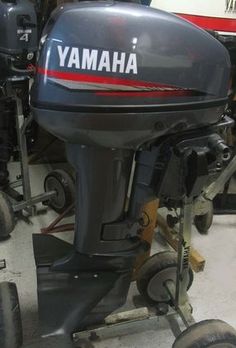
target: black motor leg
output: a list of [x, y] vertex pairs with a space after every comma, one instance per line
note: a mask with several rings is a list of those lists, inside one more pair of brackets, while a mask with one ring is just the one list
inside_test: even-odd
[[99, 255], [123, 252], [137, 247], [137, 240], [130, 238], [132, 227], [137, 231], [136, 221], [125, 221], [126, 217], [125, 208], [134, 152], [130, 150], [107, 149], [103, 148], [74, 145], [67, 145], [68, 159], [75, 168], [77, 173], [76, 196], [77, 200], [76, 209], [76, 216], [75, 245], [76, 250], [82, 253]]
[[70, 245], [52, 236], [35, 235], [33, 241], [37, 270], [39, 313], [42, 335], [47, 336], [59, 334], [66, 334], [70, 335], [74, 332], [99, 323], [103, 322], [105, 317], [125, 303], [132, 277], [134, 264], [138, 254], [146, 251], [149, 246], [145, 242], [141, 242], [138, 236], [139, 222], [129, 219], [126, 210], [127, 195], [134, 153], [129, 150], [119, 150], [80, 146], [76, 145], [67, 145], [68, 159], [75, 168], [77, 173], [76, 196], [76, 220], [74, 244]]

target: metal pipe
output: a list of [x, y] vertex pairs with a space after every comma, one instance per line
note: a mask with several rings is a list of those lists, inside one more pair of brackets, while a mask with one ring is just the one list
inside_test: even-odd
[[236, 155], [235, 155], [226, 168], [216, 180], [216, 181], [206, 188], [202, 195], [206, 200], [213, 200], [215, 197], [224, 186], [226, 183], [232, 176], [236, 171]]
[[33, 197], [28, 200], [24, 200], [18, 203], [14, 204], [13, 205], [13, 211], [15, 212], [23, 210], [29, 207], [31, 207], [36, 204], [42, 202], [49, 200], [50, 198], [56, 194], [56, 192], [54, 191], [49, 191], [51, 192], [46, 192], [42, 194], [36, 195], [38, 196]]

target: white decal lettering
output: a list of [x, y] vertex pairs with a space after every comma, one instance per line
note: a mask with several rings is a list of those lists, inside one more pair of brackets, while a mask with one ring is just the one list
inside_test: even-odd
[[119, 67], [119, 71], [120, 73], [124, 73], [125, 65], [125, 61], [126, 55], [125, 53], [121, 53], [120, 55], [120, 59], [119, 56], [118, 58], [119, 52], [114, 52], [113, 57], [112, 72], [117, 72], [118, 70], [118, 65]]
[[80, 69], [80, 64], [79, 53], [79, 49], [74, 47], [72, 47], [69, 60], [68, 64], [68, 68], [69, 67], [71, 68], [74, 64], [75, 68]]
[[236, 10], [236, 1], [234, 0], [226, 0], [226, 12], [235, 12]]
[[101, 56], [99, 65], [97, 70], [100, 71], [102, 71], [104, 69], [108, 72], [110, 72], [111, 71], [110, 60], [109, 52], [107, 51], [103, 51]]
[[137, 59], [136, 54], [133, 53], [129, 55], [129, 57], [127, 65], [125, 72], [127, 74], [131, 72], [132, 70], [134, 74], [137, 74]]
[[62, 67], [72, 68], [82, 70], [103, 71], [115, 73], [131, 74], [138, 74], [137, 57], [135, 53], [116, 52], [105, 51], [101, 51], [94, 49], [81, 48], [65, 46], [58, 45], [57, 47], [59, 58], [59, 66]]
[[97, 59], [98, 51], [96, 50], [83, 49], [82, 62], [82, 69], [95, 70], [96, 70], [97, 64]]
[[64, 67], [65, 65], [65, 60], [67, 56], [69, 49], [69, 48], [67, 45], [64, 49], [64, 50], [63, 52], [62, 46], [58, 45], [57, 48], [58, 48], [58, 52], [60, 61], [60, 63], [59, 63], [61, 67]]
[[29, 40], [29, 34], [28, 33], [24, 33], [19, 39], [20, 41], [24, 41], [28, 42]]

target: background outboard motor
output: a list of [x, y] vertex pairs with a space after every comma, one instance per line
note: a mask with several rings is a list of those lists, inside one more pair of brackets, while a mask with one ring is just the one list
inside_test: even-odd
[[[66, 142], [68, 158], [77, 173], [77, 199], [75, 241], [72, 246], [52, 236], [34, 235], [34, 249], [37, 268], [39, 304], [39, 311], [43, 335], [71, 333], [86, 326], [102, 321], [104, 317], [124, 303], [130, 283], [135, 259], [147, 246], [140, 238], [143, 226], [141, 211], [142, 204], [158, 196], [181, 207], [184, 197], [193, 198], [199, 195], [204, 185], [208, 184], [210, 173], [218, 174], [221, 170], [225, 161], [230, 157], [218, 134], [219, 127], [228, 127], [227, 120], [222, 118], [227, 98], [230, 70], [230, 60], [226, 49], [210, 35], [176, 16], [160, 11], [139, 5], [109, 1], [66, 4], [53, 13], [44, 31], [42, 38], [36, 76], [31, 97], [33, 112], [38, 123], [53, 134]], [[128, 207], [126, 203], [128, 187], [132, 183], [131, 197]], [[132, 182], [131, 169], [134, 158], [136, 163], [135, 174]], [[188, 248], [184, 254], [187, 259], [184, 269], [188, 266]], [[174, 180], [168, 190], [168, 177]], [[191, 168], [196, 168], [192, 176]]]
[[0, 188], [4, 188], [8, 181], [8, 177], [7, 164], [17, 143], [17, 139], [15, 127], [16, 103], [13, 97], [17, 94], [22, 101], [23, 107], [23, 112], [26, 117], [29, 113], [29, 77], [32, 72], [32, 65], [35, 61], [38, 44], [37, 25], [35, 6], [33, 2], [26, 0], [0, 0], [0, 91]]
[[34, 3], [28, 0], [11, 0], [7, 1], [1, 0], [0, 3], [0, 63], [1, 67], [0, 76], [0, 81], [20, 73], [18, 69], [26, 70], [28, 65], [34, 61], [34, 60], [38, 45], [37, 32], [37, 18]]

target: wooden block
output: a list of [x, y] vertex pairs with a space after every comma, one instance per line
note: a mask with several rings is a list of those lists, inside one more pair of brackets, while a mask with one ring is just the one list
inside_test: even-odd
[[108, 325], [116, 324], [120, 322], [123, 322], [133, 320], [143, 320], [149, 318], [150, 316], [149, 312], [147, 307], [143, 307], [141, 308], [137, 308], [129, 311], [121, 312], [113, 314], [110, 315], [105, 318], [105, 323]]
[[192, 268], [196, 273], [201, 272], [203, 272], [205, 267], [206, 261], [203, 257], [196, 249], [192, 248], [191, 247], [190, 256], [190, 263]]

